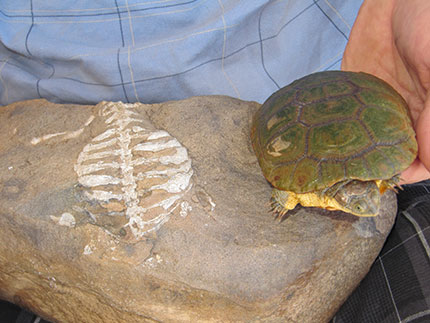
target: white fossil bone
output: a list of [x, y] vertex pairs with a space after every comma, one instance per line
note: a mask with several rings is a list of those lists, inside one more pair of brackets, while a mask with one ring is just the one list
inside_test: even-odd
[[102, 207], [104, 203], [114, 202], [123, 204], [123, 214], [128, 220], [127, 225], [136, 237], [140, 237], [151, 231], [158, 230], [170, 217], [173, 211], [180, 205], [182, 197], [189, 191], [192, 186], [191, 179], [193, 172], [187, 150], [178, 140], [165, 131], [157, 129], [134, 110], [138, 105], [107, 102], [100, 104], [99, 116], [106, 118], [107, 130], [93, 138], [81, 151], [74, 168], [78, 176], [78, 181], [84, 189], [84, 196], [88, 201], [99, 203]]

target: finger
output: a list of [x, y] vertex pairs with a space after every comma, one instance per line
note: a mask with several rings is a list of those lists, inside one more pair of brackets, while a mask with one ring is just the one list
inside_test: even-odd
[[401, 175], [401, 179], [400, 184], [405, 184], [417, 182], [423, 180], [430, 178], [430, 92], [425, 103], [425, 107], [418, 118], [415, 128], [418, 146], [418, 157]]
[[430, 178], [430, 173], [429, 171], [419, 159], [417, 158], [407, 169], [400, 174], [400, 180], [399, 185], [408, 184], [419, 182]]
[[430, 93], [428, 93], [424, 108], [418, 118], [415, 128], [418, 146], [418, 156], [420, 160], [429, 171], [430, 169]]

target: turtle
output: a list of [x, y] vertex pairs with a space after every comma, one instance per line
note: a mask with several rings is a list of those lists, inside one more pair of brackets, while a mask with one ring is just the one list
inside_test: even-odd
[[273, 187], [271, 201], [274, 214], [286, 218], [288, 212], [300, 204], [305, 207], [317, 207], [329, 210], [337, 210], [364, 217], [378, 216], [381, 202], [381, 196], [388, 188], [396, 191], [400, 178], [400, 173], [413, 162], [417, 154], [417, 143], [407, 103], [396, 90], [380, 78], [363, 72], [333, 71], [325, 71], [307, 75], [278, 90], [269, 97], [254, 114], [251, 127], [251, 142], [263, 175]]

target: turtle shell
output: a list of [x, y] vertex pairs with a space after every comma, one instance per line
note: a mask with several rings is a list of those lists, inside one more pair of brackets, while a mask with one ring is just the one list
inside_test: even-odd
[[417, 153], [417, 145], [407, 105], [403, 98], [389, 85], [377, 77], [364, 73], [337, 71], [327, 71], [308, 75], [275, 92], [260, 108], [254, 116], [251, 133], [253, 147], [264, 175], [269, 182], [277, 189], [303, 193], [321, 190], [346, 179], [371, 180], [387, 180], [402, 172], [414, 161]]

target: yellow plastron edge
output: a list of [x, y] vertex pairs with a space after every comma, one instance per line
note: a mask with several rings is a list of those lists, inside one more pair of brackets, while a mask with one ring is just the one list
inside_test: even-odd
[[[292, 210], [299, 204], [305, 207], [316, 207], [323, 208], [329, 210], [338, 210], [350, 213], [350, 211], [346, 209], [341, 205], [332, 197], [326, 195], [322, 195], [315, 193], [310, 192], [306, 193], [296, 193], [289, 191], [273, 190], [272, 195], [273, 204], [273, 208], [275, 212], [279, 212], [281, 216], [285, 215], [288, 211]], [[379, 189], [382, 195], [386, 189], [394, 189], [393, 184], [387, 181], [380, 180], [376, 180], [375, 182]]]

